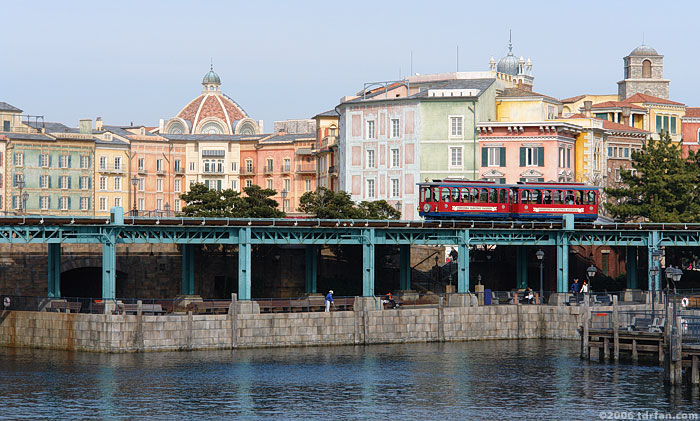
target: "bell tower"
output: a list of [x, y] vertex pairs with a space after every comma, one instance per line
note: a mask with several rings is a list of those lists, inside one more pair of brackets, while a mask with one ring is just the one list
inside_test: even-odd
[[618, 94], [620, 102], [638, 93], [649, 95], [665, 99], [669, 99], [669, 80], [663, 78], [663, 57], [653, 48], [643, 44], [635, 49], [627, 56], [623, 58], [624, 66], [624, 80], [618, 82]]

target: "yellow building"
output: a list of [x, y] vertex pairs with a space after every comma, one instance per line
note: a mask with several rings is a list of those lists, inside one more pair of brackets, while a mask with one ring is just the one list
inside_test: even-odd
[[560, 101], [554, 98], [524, 89], [514, 88], [505, 88], [497, 95], [496, 102], [497, 122], [538, 122], [556, 119], [559, 113]]
[[94, 202], [95, 216], [109, 216], [111, 207], [122, 207], [126, 212], [133, 206], [130, 202], [130, 181], [129, 176], [130, 144], [109, 132], [96, 135], [95, 150]]
[[330, 110], [312, 117], [316, 122], [316, 141], [313, 150], [316, 157], [317, 167], [316, 172], [317, 186], [327, 188], [331, 190], [338, 190], [337, 150], [338, 146], [337, 140], [339, 116], [335, 110]]
[[582, 127], [582, 132], [576, 136], [575, 151], [575, 170], [576, 182], [582, 182], [591, 185], [603, 185], [606, 175], [605, 136], [605, 132], [602, 120], [590, 117], [580, 114], [576, 114], [568, 118], [562, 119], [567, 122]]
[[594, 105], [600, 103], [611, 101], [619, 101], [618, 94], [591, 95], [585, 94], [569, 98], [563, 99], [561, 100], [562, 106], [562, 116], [566, 118], [584, 111], [584, 103], [589, 100]]
[[624, 102], [635, 106], [642, 107], [647, 110], [647, 117], [642, 127], [635, 126], [651, 133], [657, 138], [659, 133], [663, 131], [669, 133], [672, 140], [678, 142], [682, 140], [681, 123], [681, 119], [685, 114], [686, 107], [684, 104], [666, 99], [638, 93], [628, 98]]

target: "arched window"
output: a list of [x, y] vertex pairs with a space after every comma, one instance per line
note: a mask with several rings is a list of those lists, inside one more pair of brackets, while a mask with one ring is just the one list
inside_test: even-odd
[[651, 61], [647, 59], [645, 59], [642, 63], [642, 78], [651, 78], [652, 76]]
[[450, 188], [443, 187], [442, 190], [442, 202], [448, 203], [449, 201], [450, 203]]
[[223, 128], [217, 123], [212, 121], [207, 123], [202, 127], [201, 132], [204, 134], [223, 134]]
[[479, 191], [480, 190], [476, 188], [472, 188], [471, 191], [471, 197], [470, 202], [473, 203], [478, 203]]
[[484, 188], [482, 189], [481, 190], [480, 198], [479, 202], [482, 203], [488, 203], [488, 199], [489, 189], [485, 188]]
[[469, 195], [470, 189], [468, 188], [462, 188], [461, 191], [461, 201], [467, 203], [469, 202]]

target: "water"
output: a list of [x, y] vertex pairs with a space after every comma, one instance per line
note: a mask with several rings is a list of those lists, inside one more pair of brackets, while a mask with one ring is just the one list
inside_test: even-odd
[[423, 344], [270, 349], [200, 352], [127, 354], [100, 354], [0, 348], [0, 418], [141, 418], [178, 419], [235, 417], [244, 418], [425, 419], [489, 419], [512, 418], [539, 419], [599, 419], [602, 410], [621, 417], [621, 412], [700, 413], [700, 395], [698, 388], [685, 386], [677, 391], [663, 386], [663, 370], [656, 365], [608, 364], [581, 361], [578, 357], [579, 343], [572, 341], [529, 340]]

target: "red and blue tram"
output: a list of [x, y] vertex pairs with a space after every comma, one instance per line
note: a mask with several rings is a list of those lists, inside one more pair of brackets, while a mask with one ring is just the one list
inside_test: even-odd
[[582, 183], [534, 183], [522, 182], [514, 185], [500, 184], [489, 181], [446, 180], [418, 183], [420, 195], [419, 208], [419, 215], [427, 219], [510, 219], [519, 220], [536, 219], [540, 220], [559, 219], [565, 214], [573, 214], [576, 220], [594, 220], [598, 218], [599, 188], [594, 186], [587, 186]]

